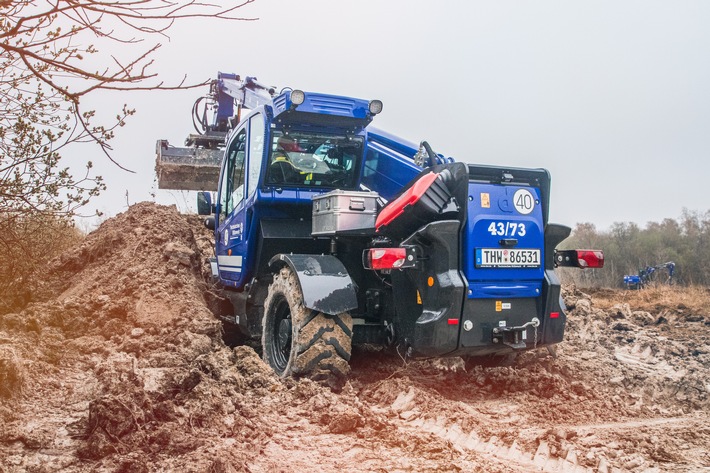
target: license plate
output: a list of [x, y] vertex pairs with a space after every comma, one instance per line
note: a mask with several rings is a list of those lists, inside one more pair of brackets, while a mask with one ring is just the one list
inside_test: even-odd
[[476, 261], [475, 266], [478, 268], [536, 268], [541, 266], [540, 249], [512, 249], [490, 248], [476, 248], [475, 253]]

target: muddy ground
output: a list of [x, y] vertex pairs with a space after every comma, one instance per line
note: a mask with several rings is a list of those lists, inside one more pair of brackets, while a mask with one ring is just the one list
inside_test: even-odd
[[567, 286], [564, 297], [570, 309], [565, 343], [558, 345], [556, 356], [543, 349], [524, 354], [510, 367], [465, 369], [460, 359], [413, 362], [378, 350], [355, 350], [352, 373], [342, 392], [335, 393], [308, 380], [282, 380], [274, 376], [252, 348], [224, 346], [220, 326], [210, 310], [215, 289], [208, 286], [203, 274], [210, 241], [198, 220], [179, 215], [174, 208], [143, 203], [102, 224], [80, 247], [49, 263], [31, 287], [35, 300], [14, 313], [0, 314], [0, 472], [146, 472], [169, 471], [222, 472], [457, 472], [580, 471], [685, 472], [710, 471], [710, 293], [704, 289], [657, 288], [638, 292], [607, 290], [586, 293]]

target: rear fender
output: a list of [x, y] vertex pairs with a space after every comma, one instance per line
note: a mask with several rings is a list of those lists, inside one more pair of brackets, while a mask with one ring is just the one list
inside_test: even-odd
[[545, 269], [555, 269], [555, 248], [563, 241], [568, 238], [571, 232], [571, 228], [563, 225], [555, 224], [547, 224], [544, 231], [545, 237]]
[[270, 269], [275, 272], [287, 265], [297, 277], [303, 296], [303, 304], [306, 308], [331, 315], [335, 315], [353, 310], [358, 307], [355, 285], [342, 262], [332, 255], [283, 254], [278, 254], [271, 259], [269, 263]]

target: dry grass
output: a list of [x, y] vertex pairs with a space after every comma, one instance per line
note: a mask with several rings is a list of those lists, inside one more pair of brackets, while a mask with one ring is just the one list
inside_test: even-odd
[[27, 283], [39, 277], [34, 275], [38, 272], [43, 276], [48, 261], [70, 248], [77, 247], [85, 236], [68, 221], [58, 219], [50, 215], [39, 215], [19, 217], [0, 215], [0, 274], [0, 313], [7, 313], [21, 310], [35, 295]]
[[655, 285], [639, 290], [611, 289], [606, 288], [590, 289], [581, 289], [592, 296], [596, 307], [606, 310], [619, 303], [627, 303], [635, 310], [654, 312], [661, 308], [680, 309], [699, 314], [710, 314], [710, 288], [703, 286], [679, 286]]

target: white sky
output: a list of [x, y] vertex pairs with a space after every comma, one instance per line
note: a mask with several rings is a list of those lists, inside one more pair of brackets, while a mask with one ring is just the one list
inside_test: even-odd
[[[218, 71], [255, 76], [263, 83], [384, 101], [384, 111], [373, 123], [412, 142], [427, 140], [436, 151], [464, 162], [521, 167], [545, 167], [552, 173], [551, 221], [572, 226], [579, 222], [592, 222], [601, 230], [618, 221], [646, 222], [679, 217], [683, 208], [700, 211], [709, 210], [710, 150], [710, 1], [553, 1], [257, 0], [241, 10], [241, 15], [261, 18], [253, 22], [196, 21], [174, 29], [157, 58], [154, 71], [175, 82], [185, 74], [194, 82], [216, 77]], [[206, 90], [103, 95], [92, 105], [114, 113], [124, 101], [138, 110], [114, 142], [114, 157], [137, 174], [122, 172], [88, 147], [77, 157], [93, 159], [110, 188], [91, 205], [110, 216], [125, 210], [127, 201], [153, 200], [185, 209], [193, 205], [193, 193], [157, 190], [155, 179], [155, 140], [166, 139], [179, 146], [192, 131], [191, 106]]]

